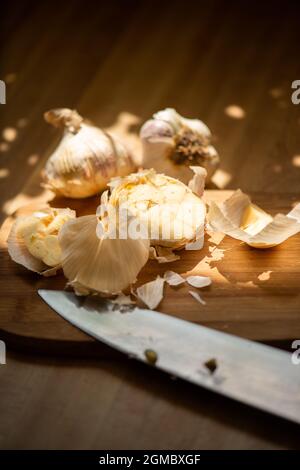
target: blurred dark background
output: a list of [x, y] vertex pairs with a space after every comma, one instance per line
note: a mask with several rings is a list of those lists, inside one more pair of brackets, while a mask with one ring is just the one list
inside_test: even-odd
[[112, 126], [119, 122], [122, 113], [129, 113], [127, 131], [136, 131], [140, 123], [157, 110], [167, 106], [175, 107], [182, 115], [201, 118], [208, 124], [214, 135], [214, 142], [222, 158], [221, 172], [217, 176], [217, 186], [222, 187], [241, 187], [245, 190], [284, 191], [295, 191], [299, 188], [300, 162], [297, 157], [300, 153], [300, 107], [291, 103], [291, 82], [300, 77], [300, 46], [299, 37], [300, 3], [295, 1], [268, 1], [264, 2], [242, 1], [140, 1], [136, 0], [108, 1], [73, 0], [67, 2], [23, 0], [1, 3], [1, 50], [0, 77], [7, 82], [7, 104], [0, 108], [0, 128], [2, 135], [0, 142], [0, 198], [5, 203], [21, 192], [34, 191], [23, 187], [32, 175], [40, 171], [49, 148], [55, 141], [57, 133], [43, 122], [42, 113], [52, 107], [73, 107], [100, 126]]
[[[100, 126], [116, 127], [134, 142], [140, 124], [154, 112], [168, 105], [188, 117], [198, 117], [207, 123], [214, 135], [214, 144], [222, 157], [216, 183], [219, 188], [241, 188], [245, 191], [289, 192], [300, 194], [300, 107], [291, 103], [291, 82], [300, 78], [300, 1], [182, 1], [102, 0], [48, 1], [21, 0], [0, 3], [1, 42], [0, 77], [7, 85], [7, 104], [0, 106], [0, 195], [2, 219], [21, 205], [41, 195], [40, 172], [58, 137], [56, 131], [43, 122], [43, 111], [53, 107], [72, 107]], [[81, 448], [276, 448], [299, 447], [298, 428], [190, 386], [180, 383], [175, 387], [170, 379], [152, 370], [145, 379], [143, 366], [82, 360], [42, 358], [10, 352], [9, 365], [1, 368], [0, 431], [0, 448], [56, 447]]]

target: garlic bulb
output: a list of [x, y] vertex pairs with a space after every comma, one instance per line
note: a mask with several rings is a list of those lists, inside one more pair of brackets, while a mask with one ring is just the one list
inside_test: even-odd
[[128, 239], [110, 238], [105, 230], [103, 236], [99, 238], [97, 234], [97, 227], [99, 221], [96, 215], [88, 215], [73, 220], [66, 223], [60, 232], [59, 237], [59, 241], [62, 251], [62, 265], [64, 273], [77, 294], [82, 295], [86, 295], [91, 292], [96, 292], [108, 295], [117, 294], [128, 287], [136, 281], [137, 275], [148, 259], [149, 255], [149, 240], [126, 238]]
[[56, 149], [47, 162], [43, 174], [46, 187], [52, 190], [57, 194], [72, 198], [82, 198], [91, 196], [103, 190], [111, 177], [126, 175], [134, 170], [134, 165], [128, 151], [123, 144], [104, 131], [98, 128], [85, 123], [80, 115], [75, 111], [63, 108], [49, 111], [45, 113], [45, 120], [54, 126], [64, 128], [64, 134]]
[[186, 184], [189, 177], [188, 165], [200, 166], [206, 169], [207, 173], [207, 182], [209, 182], [219, 164], [219, 157], [215, 149], [211, 144], [211, 134], [209, 129], [201, 120], [184, 118], [173, 109], [168, 108], [153, 115], [153, 119], [147, 120], [141, 129], [140, 134], [143, 145], [143, 152], [144, 166], [153, 167], [159, 172], [163, 172], [173, 177], [178, 178]]
[[143, 227], [146, 227], [148, 237], [151, 241], [151, 245], [158, 245], [175, 249], [183, 248], [188, 243], [196, 238], [203, 236], [206, 209], [203, 201], [184, 184], [180, 181], [165, 175], [156, 173], [154, 169], [137, 172], [123, 178], [116, 178], [110, 183], [111, 191], [108, 203], [118, 210], [127, 210], [140, 221]]
[[[58, 239], [58, 235], [62, 227], [67, 221], [76, 217], [75, 212], [69, 209], [56, 209], [47, 207], [34, 212], [30, 215], [18, 217], [12, 227], [7, 241], [9, 254], [14, 261], [24, 266], [28, 269], [45, 275], [53, 273], [59, 268], [61, 261], [61, 249]], [[49, 270], [49, 267], [55, 268]]]

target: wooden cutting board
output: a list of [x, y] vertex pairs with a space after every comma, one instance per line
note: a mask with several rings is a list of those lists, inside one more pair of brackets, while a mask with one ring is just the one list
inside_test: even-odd
[[[158, 309], [162, 312], [193, 322], [252, 339], [269, 342], [281, 340], [291, 340], [300, 337], [300, 233], [279, 246], [268, 250], [258, 250], [251, 248], [237, 240], [217, 234], [206, 234], [204, 248], [200, 251], [182, 251], [180, 260], [173, 263], [159, 265], [156, 261], [149, 261], [138, 278], [138, 284], [150, 280], [170, 269], [180, 273], [190, 272], [210, 276], [213, 281], [211, 286], [199, 291], [207, 305], [200, 304], [187, 292], [193, 288], [182, 286], [177, 288], [165, 287], [165, 296]], [[8, 217], [1, 228], [0, 289], [1, 294], [0, 311], [0, 339], [7, 341], [8, 347], [35, 349], [62, 354], [62, 352], [79, 354], [99, 352], [110, 355], [111, 351], [98, 343], [62, 319], [39, 298], [37, 292], [38, 288], [57, 289], [64, 289], [66, 281], [62, 274], [49, 278], [45, 278], [30, 272], [10, 260], [5, 244], [6, 237], [14, 217]], [[300, 200], [300, 196], [293, 194], [269, 195], [265, 194], [252, 194], [253, 201], [274, 215], [278, 212], [288, 213], [294, 203]], [[92, 213], [98, 205], [98, 198], [82, 201], [51, 200], [52, 207], [71, 207], [77, 210], [77, 214]], [[205, 194], [206, 200], [223, 200], [230, 195], [231, 191], [208, 190]]]

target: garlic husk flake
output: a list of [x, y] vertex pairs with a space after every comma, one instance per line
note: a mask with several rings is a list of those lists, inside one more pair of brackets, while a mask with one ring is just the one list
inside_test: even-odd
[[62, 267], [65, 275], [69, 281], [69, 285], [73, 286], [76, 292], [83, 295], [94, 292], [106, 295], [118, 294], [135, 282], [138, 274], [147, 261], [149, 256], [149, 240], [145, 239], [120, 239], [118, 238], [112, 239], [104, 235], [100, 239], [96, 232], [99, 219], [94, 215], [80, 217], [66, 224], [60, 232], [59, 239], [62, 250]]
[[186, 282], [193, 287], [197, 288], [201, 288], [209, 286], [212, 282], [210, 277], [197, 275], [186, 276]]
[[300, 231], [300, 203], [287, 215], [278, 214], [273, 217], [251, 202], [250, 198], [240, 190], [236, 190], [231, 197], [221, 204], [217, 204], [213, 200], [210, 205], [207, 217], [209, 225], [214, 231], [223, 233], [246, 243], [250, 246], [256, 248], [271, 248], [283, 242]]
[[67, 109], [58, 109], [45, 112], [45, 119], [53, 125], [64, 129], [64, 134], [56, 149], [47, 161], [43, 174], [45, 182], [44, 186], [53, 191], [57, 194], [72, 198], [85, 198], [96, 194], [105, 189], [110, 178], [120, 175], [125, 176], [134, 170], [134, 164], [126, 147], [117, 139], [101, 129], [84, 122], [77, 112]]
[[173, 286], [177, 286], [182, 284], [185, 283], [185, 279], [180, 275], [177, 273], [173, 271], [166, 271], [164, 274], [164, 278], [168, 285]]
[[174, 253], [172, 249], [167, 247], [155, 246], [156, 247], [151, 246], [150, 249], [149, 259], [155, 259], [159, 264], [168, 263], [176, 261], [180, 259], [179, 255]]
[[205, 185], [205, 181], [207, 176], [207, 172], [205, 168], [198, 166], [190, 166], [190, 168], [194, 173], [194, 174], [193, 178], [189, 181], [188, 186], [197, 196], [202, 197], [202, 196], [204, 192]]
[[165, 280], [158, 275], [157, 278], [153, 281], [148, 282], [137, 288], [136, 293], [137, 297], [150, 309], [153, 310], [159, 305], [163, 298], [163, 294], [164, 284]]

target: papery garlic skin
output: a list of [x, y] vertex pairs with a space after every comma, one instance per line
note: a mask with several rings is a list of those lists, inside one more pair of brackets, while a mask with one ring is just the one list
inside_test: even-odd
[[58, 235], [63, 225], [68, 221], [76, 217], [76, 212], [69, 209], [57, 209], [48, 207], [34, 212], [29, 215], [17, 218], [11, 229], [7, 242], [9, 254], [14, 261], [24, 266], [28, 269], [42, 274], [50, 267], [56, 268], [60, 266], [61, 260], [61, 249], [58, 239]]
[[180, 181], [165, 175], [156, 173], [155, 170], [151, 169], [132, 174], [124, 178], [120, 178], [112, 181], [111, 185], [111, 194], [108, 202], [118, 210], [125, 209], [135, 216], [147, 230], [151, 245], [169, 247], [173, 249], [179, 249], [184, 247], [188, 243], [204, 232], [204, 226], [206, 210], [203, 201], [196, 195], [184, 184]]
[[47, 162], [43, 174], [46, 187], [52, 190], [57, 194], [72, 198], [84, 198], [97, 194], [105, 188], [111, 177], [128, 175], [135, 168], [127, 148], [117, 139], [98, 128], [85, 123], [75, 110], [63, 109], [57, 109], [45, 113], [45, 119], [56, 127], [61, 127], [65, 130], [63, 137], [56, 149]]
[[300, 232], [300, 218], [296, 217], [300, 214], [300, 204], [295, 207], [288, 215], [278, 214], [273, 217], [251, 202], [251, 198], [238, 189], [226, 200], [222, 204], [211, 201], [207, 217], [210, 229], [214, 231], [223, 233], [246, 243], [250, 246], [254, 248], [264, 249], [271, 248], [282, 243], [290, 237]]
[[80, 217], [65, 224], [59, 235], [59, 240], [62, 250], [62, 265], [64, 273], [77, 294], [84, 295], [95, 292], [105, 295], [118, 294], [135, 282], [138, 274], [147, 261], [149, 256], [149, 240], [135, 239], [110, 239], [105, 232], [100, 239], [97, 235], [97, 227], [99, 220], [95, 215]]
[[207, 182], [210, 181], [219, 164], [219, 157], [216, 150], [211, 144], [211, 133], [209, 129], [202, 121], [195, 119], [188, 119], [183, 117], [173, 109], [168, 108], [154, 114], [152, 119], [145, 122], [140, 131], [140, 135], [143, 145], [143, 165], [149, 167], [153, 167], [159, 172], [163, 172], [186, 183], [190, 177], [188, 166], [201, 166], [207, 170]]

